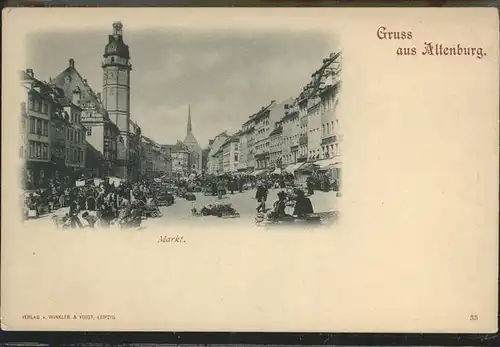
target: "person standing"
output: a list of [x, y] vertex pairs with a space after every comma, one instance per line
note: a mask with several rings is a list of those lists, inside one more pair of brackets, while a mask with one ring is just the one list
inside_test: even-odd
[[314, 193], [314, 179], [311, 174], [309, 177], [308, 175], [306, 182], [308, 191], [308, 195], [313, 195]]

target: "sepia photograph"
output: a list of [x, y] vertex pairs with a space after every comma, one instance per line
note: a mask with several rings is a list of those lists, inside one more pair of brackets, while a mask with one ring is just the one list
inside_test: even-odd
[[2, 330], [180, 332], [489, 333], [498, 330], [498, 271], [499, 51], [498, 14], [495, 9], [453, 9], [241, 8], [13, 8], [3, 11], [2, 92], [2, 170], [1, 322]]
[[103, 29], [94, 31], [32, 33], [27, 42], [26, 68], [20, 72], [20, 82], [25, 98], [21, 103], [21, 144], [19, 152], [24, 161], [21, 184], [24, 199], [23, 214], [26, 225], [52, 224], [61, 229], [141, 228], [184, 220], [209, 223], [216, 219], [243, 218], [248, 225], [270, 227], [303, 227], [330, 226], [339, 214], [337, 201], [341, 198], [342, 139], [341, 118], [336, 106], [341, 100], [341, 53], [339, 45], [323, 35], [275, 33], [266, 35], [250, 31], [234, 33], [186, 32], [127, 30], [126, 21], [99, 24]]

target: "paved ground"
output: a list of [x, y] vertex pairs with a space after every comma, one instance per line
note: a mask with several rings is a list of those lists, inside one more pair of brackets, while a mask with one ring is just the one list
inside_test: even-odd
[[[159, 207], [162, 213], [162, 217], [158, 218], [149, 218], [143, 222], [143, 227], [153, 226], [157, 227], [181, 223], [185, 223], [193, 227], [199, 226], [204, 227], [208, 221], [211, 225], [216, 221], [226, 223], [242, 222], [253, 225], [256, 212], [257, 203], [255, 199], [255, 190], [249, 190], [242, 193], [227, 194], [220, 200], [215, 196], [206, 196], [201, 193], [196, 193], [196, 201], [188, 201], [182, 198], [176, 198], [175, 205]], [[240, 215], [240, 218], [222, 220], [216, 217], [193, 217], [191, 210], [194, 207], [200, 210], [203, 205], [216, 202], [229, 203], [233, 206]], [[337, 211], [338, 198], [335, 192], [327, 192], [317, 191], [310, 197], [314, 208], [315, 212], [324, 212]], [[33, 226], [53, 225], [51, 218], [54, 214], [49, 214], [37, 219], [33, 219], [25, 221], [25, 225]], [[269, 191], [268, 200], [268, 206], [271, 207], [273, 202], [277, 199], [278, 188]], [[56, 210], [55, 214], [59, 216], [67, 212], [68, 208]]]

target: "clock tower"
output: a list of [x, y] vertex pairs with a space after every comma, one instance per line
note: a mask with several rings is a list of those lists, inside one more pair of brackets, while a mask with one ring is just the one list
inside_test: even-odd
[[130, 61], [129, 47], [123, 42], [123, 26], [121, 22], [113, 22], [113, 33], [109, 37], [103, 56], [104, 60], [102, 65], [103, 71], [103, 86], [102, 101], [110, 119], [118, 126], [120, 133], [117, 151], [118, 170], [121, 177], [127, 179], [131, 159], [130, 156], [130, 94], [130, 73], [132, 69]]

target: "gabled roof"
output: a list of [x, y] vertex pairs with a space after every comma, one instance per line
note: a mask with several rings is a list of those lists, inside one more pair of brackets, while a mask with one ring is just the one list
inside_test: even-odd
[[81, 90], [83, 96], [85, 96], [82, 100], [88, 101], [94, 103], [98, 112], [102, 114], [108, 119], [108, 114], [101, 101], [86, 80], [81, 75], [78, 71], [74, 66], [69, 66], [53, 79], [53, 84], [62, 89], [67, 97], [71, 96], [74, 90], [69, 89], [70, 86], [67, 86], [65, 82], [65, 77], [68, 76], [72, 77], [76, 77], [81, 85], [83, 85], [84, 89], [83, 91]]
[[225, 146], [230, 143], [235, 142], [240, 142], [239, 137], [237, 135], [233, 135], [233, 136], [227, 139], [221, 146], [221, 148]]
[[186, 146], [191, 147], [189, 146], [194, 146], [198, 148], [201, 148], [198, 142], [192, 133], [188, 133], [185, 138], [183, 142]]

